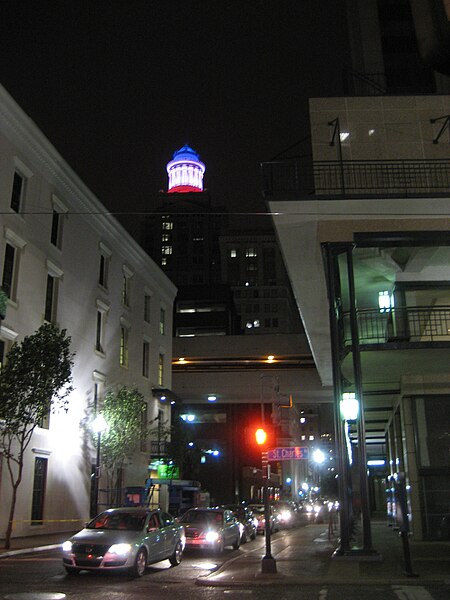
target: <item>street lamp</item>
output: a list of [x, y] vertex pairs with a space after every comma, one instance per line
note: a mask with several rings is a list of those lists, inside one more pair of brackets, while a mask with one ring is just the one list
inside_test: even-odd
[[100, 478], [100, 459], [101, 437], [102, 433], [108, 429], [108, 425], [105, 419], [101, 413], [99, 413], [92, 422], [91, 426], [94, 433], [97, 434], [97, 445], [96, 464], [94, 478], [94, 500], [95, 514], [91, 516], [96, 516], [98, 513], [99, 480]]

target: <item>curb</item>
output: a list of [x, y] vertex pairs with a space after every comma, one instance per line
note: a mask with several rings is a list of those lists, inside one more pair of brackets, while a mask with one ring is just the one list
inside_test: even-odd
[[22, 554], [29, 554], [47, 550], [58, 549], [61, 545], [61, 543], [56, 544], [34, 547], [30, 548], [26, 548], [14, 550], [9, 550], [5, 552], [0, 552], [0, 559]]

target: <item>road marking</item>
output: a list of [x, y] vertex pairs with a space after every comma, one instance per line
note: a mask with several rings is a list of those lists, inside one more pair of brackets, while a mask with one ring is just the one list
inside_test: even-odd
[[229, 589], [231, 590], [224, 590], [224, 594], [253, 594], [253, 590], [241, 590], [237, 589], [235, 590]]
[[421, 586], [392, 586], [394, 592], [400, 600], [433, 600], [433, 598], [429, 592], [425, 588]]
[[60, 593], [33, 592], [24, 592], [22, 593], [15, 593], [4, 596], [5, 600], [62, 600], [66, 598], [66, 594]]

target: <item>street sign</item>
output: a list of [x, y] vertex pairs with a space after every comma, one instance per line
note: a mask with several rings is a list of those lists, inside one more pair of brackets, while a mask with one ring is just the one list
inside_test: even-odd
[[269, 462], [270, 461], [295, 460], [296, 459], [309, 459], [309, 447], [279, 447], [277, 448], [269, 449], [267, 453]]

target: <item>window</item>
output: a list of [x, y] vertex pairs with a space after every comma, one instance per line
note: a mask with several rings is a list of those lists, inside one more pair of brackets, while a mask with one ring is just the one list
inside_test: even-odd
[[16, 171], [14, 173], [12, 190], [10, 206], [14, 212], [19, 213], [22, 209], [25, 185], [25, 180], [23, 176]]
[[47, 473], [47, 467], [48, 461], [46, 458], [36, 457], [35, 460], [32, 498], [31, 521], [31, 525], [41, 525], [43, 521], [45, 493]]
[[57, 285], [57, 278], [48, 273], [47, 278], [44, 319], [51, 324], [55, 321], [56, 315]]
[[167, 233], [163, 233], [161, 237], [161, 241], [164, 242], [169, 242], [170, 240], [170, 235]]
[[165, 335], [165, 309], [161, 308], [160, 311], [160, 324], [159, 328], [160, 332], [161, 335]]
[[169, 221], [163, 221], [162, 224], [162, 229], [165, 230], [172, 230], [173, 228], [173, 222]]
[[163, 245], [161, 251], [162, 254], [165, 255], [171, 255], [172, 253], [172, 246], [170, 245]]
[[103, 353], [102, 339], [103, 335], [103, 312], [99, 310], [97, 311], [96, 332], [96, 338], [95, 349], [99, 352]]
[[132, 273], [129, 269], [124, 266], [123, 268], [122, 291], [122, 305], [128, 308], [130, 307], [130, 299], [131, 281]]
[[257, 256], [257, 252], [255, 248], [247, 248], [245, 254], [246, 257], [255, 257]]
[[164, 356], [163, 354], [159, 354], [158, 369], [158, 385], [163, 387], [164, 383]]
[[102, 287], [107, 288], [108, 274], [108, 258], [102, 254], [100, 255], [99, 274], [98, 282]]
[[103, 289], [108, 289], [109, 265], [110, 265], [111, 251], [102, 241], [99, 244], [100, 255], [99, 260], [98, 283]]
[[96, 328], [95, 349], [98, 353], [105, 354], [104, 349], [104, 334], [105, 326], [106, 314], [109, 309], [108, 305], [101, 301], [102, 300], [97, 300]]
[[148, 341], [144, 340], [143, 344], [142, 359], [142, 373], [143, 377], [148, 378], [149, 378], [149, 365], [150, 349], [150, 345]]
[[5, 248], [4, 263], [3, 268], [2, 287], [3, 291], [7, 294], [8, 298], [14, 299], [15, 294], [13, 294], [14, 280], [14, 273], [16, 252], [16, 248], [10, 244], [6, 242]]
[[127, 368], [128, 366], [128, 329], [123, 325], [121, 325], [120, 330], [120, 366]]
[[237, 250], [235, 249], [230, 249], [229, 254], [230, 258], [236, 258], [237, 256]]
[[150, 323], [151, 313], [151, 295], [145, 292], [144, 297], [144, 313], [143, 318], [146, 323]]

